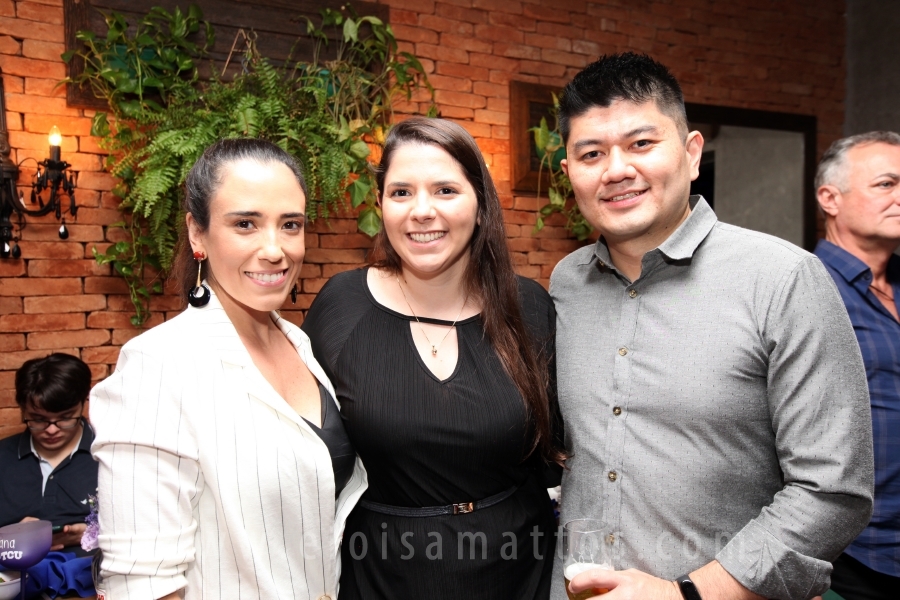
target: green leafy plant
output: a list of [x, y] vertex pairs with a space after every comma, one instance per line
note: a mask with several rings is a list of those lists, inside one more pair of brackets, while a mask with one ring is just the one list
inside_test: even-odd
[[[594, 228], [586, 221], [575, 202], [570, 199], [573, 191], [571, 184], [560, 163], [565, 157], [565, 149], [559, 129], [558, 119], [555, 119], [555, 127], [550, 130], [546, 118], [542, 118], [539, 126], [530, 128], [533, 134], [535, 147], [541, 159], [538, 181], [540, 182], [543, 169], [547, 169], [549, 177], [549, 187], [547, 191], [549, 202], [539, 209], [534, 230], [535, 234], [543, 228], [545, 218], [556, 213], [566, 216], [566, 229], [580, 241], [587, 240]], [[553, 98], [554, 107], [552, 112], [555, 118], [559, 105], [558, 98], [554, 93]], [[542, 194], [539, 188], [538, 197]]]
[[[96, 95], [107, 100], [117, 116], [138, 117], [144, 109], [160, 111], [172, 96], [195, 84], [197, 80], [196, 58], [205, 54], [214, 42], [214, 32], [209, 23], [202, 22], [202, 11], [193, 4], [185, 14], [177, 6], [172, 14], [156, 6], [137, 23], [135, 34], [131, 35], [127, 32], [129, 25], [122, 15], [114, 12], [104, 15], [108, 31], [104, 38], [90, 31], [78, 31], [75, 37], [85, 45], [83, 51], [69, 50], [61, 56], [68, 63], [76, 54], [85, 60], [84, 73], [74, 81], [89, 84]], [[204, 44], [198, 45], [194, 40], [202, 25], [205, 31]]]
[[[393, 115], [392, 106], [395, 98], [402, 97], [409, 101], [420, 82], [433, 97], [433, 89], [428, 81], [420, 60], [410, 53], [400, 52], [391, 29], [378, 18], [370, 16], [358, 17], [351, 7], [346, 7], [347, 14], [328, 8], [321, 10], [322, 22], [318, 27], [311, 19], [306, 19], [307, 33], [316, 43], [312, 61], [298, 65], [304, 85], [324, 91], [328, 98], [326, 108], [337, 128], [342, 142], [351, 141], [347, 154], [350, 170], [355, 175], [347, 188], [353, 208], [359, 208], [358, 228], [369, 236], [374, 236], [380, 228], [381, 214], [377, 204], [376, 184], [367, 160], [369, 153], [368, 143], [382, 144]], [[336, 40], [335, 58], [323, 61], [322, 56], [330, 44], [329, 31]], [[427, 114], [434, 116], [436, 109], [433, 103]]]
[[[116, 13], [106, 14], [107, 37], [79, 31], [84, 48], [63, 56], [70, 61], [76, 54], [85, 60], [85, 71], [71, 82], [88, 85], [109, 103], [110, 113], [96, 113], [91, 132], [110, 153], [107, 168], [119, 181], [113, 192], [120, 197], [124, 220], [113, 225], [122, 229], [121, 239], [102, 252], [93, 251], [100, 264], [110, 264], [127, 282], [136, 313], [131, 322], [138, 327], [148, 319], [150, 294], [162, 292], [161, 275], [170, 268], [183, 215], [180, 211], [184, 179], [204, 148], [218, 139], [243, 136], [266, 138], [298, 158], [304, 166], [310, 194], [306, 205], [310, 221], [346, 208], [346, 197], [358, 212], [360, 230], [372, 236], [381, 227], [375, 185], [368, 161], [370, 145], [381, 143], [392, 118], [392, 104], [398, 96], [409, 99], [420, 84], [433, 93], [420, 62], [412, 55], [399, 51], [391, 28], [375, 17], [358, 17], [351, 11], [323, 10], [320, 26], [306, 19], [306, 33], [316, 41], [313, 61], [290, 61], [278, 69], [257, 52], [250, 36], [242, 61], [243, 71], [229, 82], [215, 76], [208, 82], [199, 81], [197, 63], [211, 46], [214, 32], [195, 5], [186, 12], [153, 8], [131, 34], [124, 17]], [[321, 60], [331, 43], [338, 45], [332, 59]]]

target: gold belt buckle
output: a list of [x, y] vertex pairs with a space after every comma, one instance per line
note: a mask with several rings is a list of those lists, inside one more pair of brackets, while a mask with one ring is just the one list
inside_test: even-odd
[[467, 503], [457, 503], [452, 505], [453, 509], [453, 515], [465, 514], [470, 513], [474, 511], [474, 502], [469, 502]]

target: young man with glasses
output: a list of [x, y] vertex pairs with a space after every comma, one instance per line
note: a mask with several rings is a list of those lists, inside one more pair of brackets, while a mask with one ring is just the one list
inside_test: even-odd
[[73, 551], [82, 556], [80, 541], [85, 529], [85, 518], [90, 510], [88, 496], [97, 492], [97, 464], [89, 453], [94, 437], [91, 427], [83, 418], [85, 402], [91, 388], [91, 372], [87, 365], [79, 359], [66, 354], [54, 353], [44, 358], [29, 360], [17, 371], [15, 379], [16, 397], [26, 428], [22, 433], [0, 440], [0, 526], [33, 519], [51, 520], [55, 530], [52, 549]]

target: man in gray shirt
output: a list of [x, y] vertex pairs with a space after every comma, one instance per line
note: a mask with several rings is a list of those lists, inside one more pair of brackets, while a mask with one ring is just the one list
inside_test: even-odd
[[[704, 140], [698, 131], [689, 132], [680, 87], [667, 68], [647, 57], [629, 53], [604, 57], [578, 74], [563, 92], [559, 120], [568, 155], [564, 164], [582, 214], [602, 235], [596, 244], [571, 253], [554, 270], [550, 290], [557, 307], [558, 388], [570, 457], [563, 481], [561, 521], [587, 517], [603, 520], [617, 571], [592, 570], [573, 579], [570, 590], [612, 589], [610, 600], [808, 599], [827, 590], [832, 559], [867, 525], [872, 508], [873, 465], [871, 424], [866, 377], [856, 339], [843, 304], [828, 273], [816, 257], [778, 238], [720, 223], [704, 199], [690, 195], [690, 181], [696, 178]], [[561, 560], [556, 560], [553, 599], [564, 599]]]

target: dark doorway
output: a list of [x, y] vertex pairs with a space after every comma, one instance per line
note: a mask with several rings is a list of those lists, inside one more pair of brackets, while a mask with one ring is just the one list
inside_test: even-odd
[[702, 195], [711, 208], [715, 208], [714, 200], [715, 180], [715, 151], [711, 152], [703, 152], [699, 168], [699, 176], [691, 184], [690, 192], [692, 196], [696, 194]]

